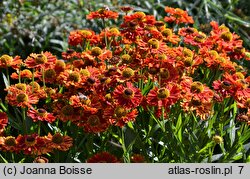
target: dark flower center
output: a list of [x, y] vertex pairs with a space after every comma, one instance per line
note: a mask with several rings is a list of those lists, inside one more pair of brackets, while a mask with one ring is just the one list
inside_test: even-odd
[[74, 110], [72, 106], [68, 105], [64, 106], [61, 110], [63, 115], [68, 116], [73, 115], [74, 114]]
[[191, 91], [194, 92], [200, 93], [201, 92], [204, 90], [204, 87], [202, 83], [200, 82], [193, 82], [191, 85]]
[[127, 113], [127, 112], [124, 108], [120, 107], [117, 107], [114, 111], [114, 116], [118, 118], [120, 118], [126, 115]]
[[34, 145], [35, 143], [36, 145], [36, 140], [34, 136], [27, 136], [25, 139], [25, 144], [29, 145], [30, 146]]
[[170, 96], [170, 91], [169, 90], [164, 88], [160, 88], [157, 93], [157, 97], [160, 99], [164, 99]]
[[95, 79], [93, 77], [89, 77], [87, 80], [88, 83], [93, 84], [95, 83]]
[[88, 117], [88, 124], [90, 124], [92, 126], [96, 126], [100, 124], [100, 118], [96, 115], [92, 115]]
[[133, 90], [132, 90], [128, 88], [126, 88], [123, 93], [125, 98], [131, 98], [132, 97], [134, 93]]
[[69, 80], [76, 82], [79, 82], [80, 78], [80, 77], [79, 73], [75, 72], [73, 72], [69, 74]]
[[4, 141], [5, 145], [10, 146], [15, 146], [16, 145], [16, 141], [14, 137], [10, 136], [8, 136], [7, 138], [6, 136], [5, 143]]
[[168, 69], [164, 68], [161, 68], [160, 70], [160, 74], [161, 78], [166, 79], [168, 79], [170, 77], [170, 73]]
[[61, 144], [63, 141], [63, 136], [59, 133], [55, 133], [57, 134], [54, 134], [52, 138], [52, 142], [56, 144]]
[[45, 109], [39, 108], [37, 111], [39, 116], [43, 116], [42, 117], [46, 116], [47, 112]]
[[29, 101], [28, 100], [28, 96], [26, 94], [22, 93], [21, 93], [17, 95], [16, 99], [18, 103], [25, 102]]
[[42, 54], [38, 54], [35, 59], [36, 64], [43, 64], [47, 62], [47, 57], [46, 56]]

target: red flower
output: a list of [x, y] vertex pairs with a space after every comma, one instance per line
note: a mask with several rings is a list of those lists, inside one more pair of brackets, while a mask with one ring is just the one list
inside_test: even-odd
[[67, 87], [73, 87], [78, 88], [82, 87], [83, 83], [86, 81], [86, 77], [80, 73], [79, 69], [74, 68], [76, 69], [74, 70], [66, 70], [60, 73], [58, 77], [57, 78], [58, 82], [65, 85]]
[[82, 45], [81, 44], [83, 43], [83, 39], [82, 34], [80, 30], [75, 30], [77, 31], [71, 31], [69, 36], [68, 39], [68, 44], [72, 46]]
[[123, 106], [123, 107], [128, 109], [135, 108], [140, 105], [140, 104], [142, 100], [142, 95], [140, 89], [133, 86], [132, 83], [127, 82], [125, 87], [122, 85], [117, 86], [114, 91], [113, 94], [114, 99], [115, 99], [118, 104], [118, 105]]
[[171, 23], [173, 22], [177, 24], [184, 23], [189, 24], [187, 23], [193, 24], [194, 22], [193, 18], [190, 16], [189, 16], [187, 12], [181, 9], [177, 8], [173, 8], [166, 6], [165, 8], [165, 12], [167, 12], [170, 16], [165, 17], [164, 20], [167, 22]]
[[210, 33], [211, 35], [208, 41], [211, 41], [211, 44], [214, 44], [215, 49], [219, 52], [223, 52], [230, 53], [229, 56], [233, 57], [236, 59], [240, 59], [240, 58], [245, 56], [245, 50], [242, 46], [243, 42], [237, 34], [233, 33], [230, 32], [229, 28], [224, 25], [219, 26], [218, 23], [213, 21], [213, 22], [210, 23], [213, 29]]
[[70, 137], [66, 135], [64, 136], [59, 133], [54, 133], [56, 134], [52, 135], [50, 133], [45, 137], [47, 141], [47, 146], [49, 149], [50, 150], [57, 149], [55, 150], [65, 151], [69, 150], [69, 148], [73, 146], [73, 139]]
[[134, 163], [145, 163], [146, 162], [144, 156], [140, 154], [133, 154], [131, 157], [131, 162]]
[[7, 126], [8, 122], [8, 117], [6, 113], [4, 112], [0, 112], [0, 132], [2, 130]]
[[107, 118], [111, 124], [114, 124], [116, 126], [123, 127], [126, 123], [135, 121], [136, 116], [137, 118], [137, 113], [138, 113], [136, 109], [130, 110], [128, 110], [120, 106], [113, 106], [105, 109], [104, 114], [104, 118]]
[[4, 151], [15, 152], [16, 152], [16, 153], [20, 151], [20, 148], [18, 148], [16, 138], [12, 136], [9, 136], [5, 137], [0, 137], [0, 150]]
[[[237, 77], [237, 74], [233, 75], [231, 75], [227, 73], [226, 72], [223, 76], [222, 80], [217, 80], [213, 82], [213, 86], [214, 90], [220, 94], [225, 98], [232, 96], [234, 97], [238, 90], [242, 89], [244, 86], [244, 84], [240, 82], [244, 79], [241, 80]], [[244, 78], [244, 76], [242, 77]]]
[[120, 163], [116, 156], [113, 155], [107, 152], [101, 152], [99, 153], [98, 153], [91, 157], [87, 160], [87, 163]]
[[127, 6], [124, 6], [120, 7], [121, 10], [126, 13], [126, 14], [134, 9], [133, 7]]
[[102, 8], [94, 12], [89, 12], [91, 13], [87, 15], [87, 19], [117, 19], [118, 17], [118, 13], [104, 8]]
[[33, 161], [33, 163], [49, 163], [49, 161], [46, 157], [40, 156], [36, 157]]
[[37, 104], [39, 100], [39, 93], [33, 92], [32, 91], [32, 86], [24, 84], [19, 83], [14, 86], [13, 85], [8, 87], [8, 88], [5, 90], [9, 92], [8, 93], [6, 97], [6, 99], [10, 105], [21, 107], [25, 108], [26, 107], [30, 108], [32, 104]]
[[44, 52], [43, 54], [43, 52], [40, 54], [36, 54], [34, 53], [30, 54], [30, 56], [25, 60], [25, 64], [27, 68], [49, 68], [55, 64], [57, 60], [57, 58], [49, 52]]
[[181, 40], [179, 36], [173, 33], [173, 30], [169, 28], [166, 28], [162, 30], [161, 33], [163, 37], [163, 41], [168, 43], [169, 42], [173, 44], [178, 44], [180, 41]]
[[2, 55], [0, 58], [0, 68], [4, 68], [11, 67], [15, 69], [19, 69], [19, 68], [22, 64], [22, 59], [20, 59], [20, 56], [15, 56], [14, 58], [8, 55]]
[[103, 110], [105, 109], [100, 109], [97, 113], [93, 114], [88, 113], [84, 113], [81, 117], [81, 119], [76, 123], [79, 127], [83, 127], [85, 132], [92, 133], [98, 133], [103, 132], [107, 130], [110, 124], [109, 125], [108, 119], [104, 118], [103, 114]]
[[38, 110], [31, 108], [33, 109], [29, 109], [27, 112], [27, 114], [34, 122], [41, 121], [46, 121], [50, 123], [54, 122], [56, 119], [56, 117], [52, 115], [53, 114], [47, 112], [45, 109], [41, 108], [37, 109]]
[[183, 99], [181, 103], [181, 105], [184, 111], [188, 112], [189, 111], [195, 111], [197, 116], [204, 120], [208, 118], [212, 111], [212, 105], [214, 94], [214, 92], [205, 85], [198, 81], [192, 82], [192, 79], [188, 78], [183, 78], [183, 81], [181, 82], [182, 90], [182, 95]]
[[[23, 78], [30, 79], [32, 78], [32, 72], [30, 70], [26, 69], [22, 70], [20, 73], [19, 71], [20, 74], [20, 76], [23, 80]], [[19, 74], [18, 74], [15, 72], [11, 74], [11, 78], [14, 79], [18, 79], [19, 78]]]
[[23, 135], [25, 136], [19, 135], [16, 140], [18, 147], [19, 148], [25, 153], [23, 154], [30, 155], [40, 155], [45, 154], [51, 151], [49, 150], [51, 149], [47, 148], [47, 140], [43, 137], [41, 137], [36, 134], [32, 134], [30, 135]]
[[176, 102], [179, 98], [179, 94], [180, 92], [178, 86], [174, 84], [169, 84], [165, 87], [160, 88], [156, 87], [149, 92], [147, 96], [147, 101], [148, 105], [152, 106], [156, 106], [160, 108], [162, 107], [167, 108], [168, 108]]

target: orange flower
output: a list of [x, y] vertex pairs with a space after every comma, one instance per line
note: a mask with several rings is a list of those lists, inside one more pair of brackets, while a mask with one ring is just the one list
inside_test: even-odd
[[162, 107], [167, 108], [168, 108], [176, 102], [179, 98], [179, 94], [180, 92], [177, 86], [178, 85], [173, 84], [169, 84], [165, 87], [161, 87], [161, 88], [156, 87], [149, 92], [147, 96], [147, 102], [149, 106], [156, 106], [160, 108]]
[[71, 87], [80, 88], [86, 80], [86, 77], [80, 73], [79, 69], [72, 70], [68, 70], [68, 69], [60, 73], [58, 77], [57, 78], [58, 82], [66, 86], [67, 87]]
[[68, 136], [64, 136], [59, 133], [54, 133], [56, 134], [52, 135], [50, 133], [45, 137], [48, 141], [47, 145], [49, 149], [53, 150], [54, 149], [58, 150], [65, 151], [69, 150], [73, 145], [73, 140], [72, 138]]
[[207, 119], [210, 114], [211, 114], [212, 110], [212, 105], [214, 94], [214, 92], [205, 85], [198, 81], [193, 82], [192, 79], [183, 77], [181, 84], [182, 90], [182, 95], [183, 101], [182, 99], [181, 105], [184, 111], [188, 112], [189, 111], [195, 111], [197, 116], [198, 116], [203, 120]]
[[126, 13], [126, 14], [134, 9], [133, 7], [127, 6], [124, 6], [120, 7], [121, 10]]
[[4, 151], [15, 152], [19, 152], [20, 150], [20, 148], [18, 148], [16, 138], [12, 136], [8, 136], [6, 137], [0, 137], [0, 149]]
[[33, 162], [34, 163], [48, 163], [49, 161], [46, 157], [40, 156], [39, 156], [35, 158]]
[[187, 12], [181, 9], [177, 8], [173, 8], [166, 6], [165, 9], [165, 13], [166, 11], [169, 15], [164, 18], [165, 21], [171, 23], [173, 22], [177, 24], [184, 23], [189, 24], [193, 24], [194, 22], [193, 18], [190, 16], [189, 16]]
[[33, 134], [29, 135], [23, 135], [25, 136], [19, 135], [16, 140], [18, 147], [19, 148], [25, 153], [23, 154], [30, 155], [40, 155], [45, 154], [49, 152], [50, 152], [50, 150], [47, 145], [47, 139], [43, 137], [41, 137], [36, 134]]
[[15, 69], [19, 69], [19, 67], [20, 67], [22, 63], [22, 59], [20, 59], [20, 56], [15, 56], [14, 58], [8, 55], [2, 55], [0, 58], [0, 68], [4, 68], [11, 67]]
[[89, 12], [91, 13], [87, 15], [87, 19], [117, 19], [118, 17], [118, 13], [104, 8], [102, 8], [98, 10], [93, 12]]
[[142, 40], [139, 40], [138, 42], [138, 46], [141, 52], [141, 54], [145, 53], [146, 52], [150, 54], [151, 55], [158, 54], [162, 54], [166, 53], [167, 49], [167, 45], [163, 42], [154, 38], [149, 39], [147, 42], [146, 42]]
[[162, 30], [161, 33], [163, 37], [163, 41], [165, 42], [169, 42], [173, 44], [178, 44], [180, 41], [181, 40], [179, 36], [173, 33], [173, 30], [169, 28], [166, 28]]
[[223, 76], [222, 80], [217, 80], [213, 82], [213, 86], [214, 90], [223, 96], [224, 98], [232, 96], [234, 98], [237, 92], [237, 91], [241, 90], [247, 87], [250, 81], [247, 80], [250, 80], [248, 77], [246, 81], [244, 78], [244, 74], [242, 77], [239, 77], [238, 73], [236, 73], [232, 75], [228, 73], [225, 73]]
[[236, 59], [240, 59], [240, 58], [245, 56], [245, 52], [243, 46], [242, 48], [243, 42], [237, 34], [233, 33], [230, 32], [229, 28], [224, 25], [219, 26], [218, 23], [213, 21], [213, 22], [210, 23], [213, 29], [210, 33], [211, 35], [209, 39], [210, 43], [214, 45], [215, 49], [219, 52], [223, 52], [230, 53], [229, 56]]
[[111, 106], [107, 108], [106, 108], [104, 112], [104, 118], [108, 119], [110, 123], [115, 125], [116, 126], [123, 127], [126, 123], [135, 121], [136, 118], [138, 113], [136, 109], [130, 110], [128, 110], [124, 108], [121, 106]]
[[85, 95], [81, 93], [76, 94], [78, 95], [74, 95], [70, 97], [69, 102], [74, 108], [79, 108], [83, 109], [85, 113], [89, 113], [94, 114], [100, 109], [102, 108], [100, 101], [100, 99], [97, 94], [92, 95], [88, 96]]
[[85, 132], [92, 133], [98, 133], [106, 131], [108, 129], [109, 125], [108, 119], [104, 118], [103, 114], [103, 110], [105, 109], [101, 109], [96, 113], [95, 114], [85, 113], [83, 114], [81, 120], [76, 124], [80, 127], [83, 127]]
[[95, 40], [95, 38], [97, 38], [94, 31], [90, 30], [73, 30], [75, 31], [71, 31], [69, 36], [68, 39], [68, 44], [72, 46], [83, 45], [84, 45], [84, 43], [88, 41], [88, 43], [89, 41], [92, 45]]
[[71, 49], [67, 49], [67, 51], [66, 52], [62, 52], [62, 58], [65, 60], [69, 60], [80, 59], [81, 57], [81, 53], [74, 51], [76, 50]]
[[6, 113], [4, 112], [0, 112], [0, 132], [2, 130], [7, 126], [8, 122], [8, 117]]
[[[25, 79], [31, 79], [32, 77], [32, 72], [30, 70], [26, 69], [22, 70], [20, 73], [19, 71], [20, 75], [21, 79], [27, 78]], [[19, 74], [18, 74], [15, 72], [11, 74], [11, 78], [14, 79], [18, 79], [19, 78]]]
[[144, 156], [140, 154], [133, 154], [131, 157], [131, 162], [134, 163], [145, 163], [146, 162]]
[[140, 105], [140, 104], [142, 100], [142, 95], [140, 89], [133, 86], [132, 83], [128, 82], [127, 82], [125, 87], [122, 85], [117, 86], [114, 91], [113, 94], [113, 98], [115, 99], [118, 104], [118, 105], [122, 106], [127, 109], [135, 108]]
[[117, 158], [117, 157], [107, 152], [102, 152], [98, 153], [89, 158], [86, 162], [89, 163], [120, 163], [120, 162]]
[[74, 107], [68, 104], [65, 104], [61, 103], [60, 105], [60, 101], [55, 101], [53, 107], [54, 105], [54, 113], [58, 113], [58, 115], [56, 117], [62, 121], [65, 122], [70, 120], [71, 121], [76, 121], [80, 119], [80, 112], [78, 108], [74, 108]]
[[136, 12], [133, 14], [124, 16], [124, 21], [121, 25], [122, 30], [121, 31], [122, 35], [128, 39], [128, 40], [133, 42], [142, 37], [145, 36], [146, 31], [145, 26], [149, 25], [153, 25], [155, 23], [155, 19], [153, 18], [152, 20], [152, 16], [148, 16], [143, 12]]
[[44, 52], [43, 54], [43, 52], [40, 54], [36, 54], [34, 53], [30, 54], [30, 56], [26, 58], [25, 63], [26, 67], [29, 68], [49, 68], [55, 64], [57, 59], [56, 57], [49, 52]]
[[52, 114], [47, 112], [45, 109], [41, 108], [37, 109], [37, 110], [33, 108], [29, 109], [27, 112], [27, 116], [29, 116], [34, 122], [41, 121], [46, 121], [50, 123], [54, 122], [56, 119]]
[[10, 105], [21, 107], [25, 108], [26, 107], [30, 108], [32, 104], [37, 104], [39, 100], [39, 98], [38, 94], [32, 92], [32, 87], [25, 84], [16, 84], [15, 86], [11, 86], [6, 89], [7, 92], [8, 90], [8, 93], [6, 97], [6, 99]]
[[75, 30], [77, 31], [71, 31], [69, 36], [68, 39], [68, 44], [72, 46], [82, 45], [81, 44], [83, 43], [83, 39], [82, 34], [80, 30]]

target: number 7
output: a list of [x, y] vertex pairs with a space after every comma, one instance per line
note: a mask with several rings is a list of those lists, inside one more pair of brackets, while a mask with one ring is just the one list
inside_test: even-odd
[[239, 174], [241, 174], [242, 170], [243, 170], [244, 166], [237, 166], [241, 168], [240, 169]]

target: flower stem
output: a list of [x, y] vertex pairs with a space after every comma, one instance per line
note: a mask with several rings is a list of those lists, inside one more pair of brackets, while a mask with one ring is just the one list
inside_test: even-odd
[[8, 110], [3, 103], [1, 99], [0, 100], [0, 105], [4, 111], [5, 112], [9, 111]]
[[44, 68], [42, 68], [42, 75], [43, 87], [44, 89], [46, 87], [45, 82], [45, 77]]
[[102, 19], [103, 22], [104, 32], [105, 44], [107, 48], [108, 46], [107, 37], [106, 30], [106, 26], [105, 21], [106, 20]]
[[27, 130], [26, 119], [26, 109], [24, 108], [22, 108], [22, 112], [23, 126], [24, 134], [27, 134]]
[[32, 69], [32, 94], [34, 91], [34, 69]]

